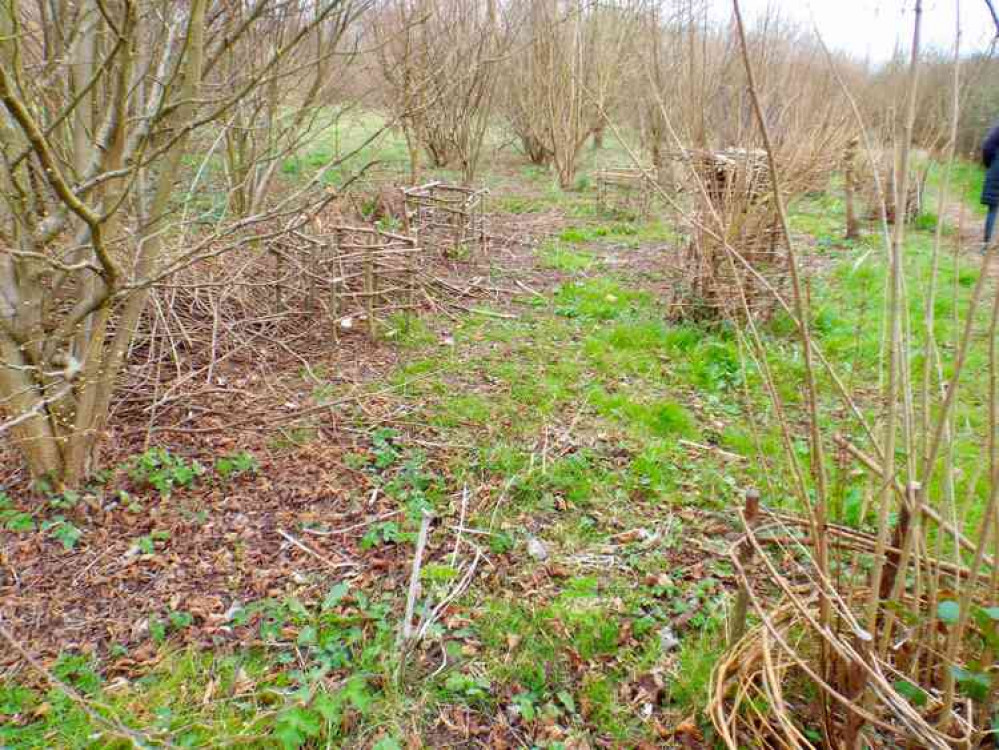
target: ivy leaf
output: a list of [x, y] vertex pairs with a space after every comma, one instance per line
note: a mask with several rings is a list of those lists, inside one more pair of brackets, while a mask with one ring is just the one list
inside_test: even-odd
[[397, 740], [391, 737], [384, 737], [372, 746], [372, 750], [402, 750], [402, 747]]
[[894, 683], [894, 689], [916, 707], [922, 707], [927, 703], [926, 693], [913, 683], [903, 680], [899, 680]]
[[574, 700], [571, 694], [567, 691], [563, 690], [558, 692], [557, 696], [559, 700], [570, 714], [575, 713], [576, 709]]
[[954, 625], [959, 621], [960, 615], [960, 607], [957, 602], [949, 600], [939, 602], [937, 610], [937, 615], [938, 619], [948, 625]]
[[322, 603], [322, 610], [325, 611], [335, 608], [343, 599], [349, 591], [349, 582], [341, 582], [332, 587]]

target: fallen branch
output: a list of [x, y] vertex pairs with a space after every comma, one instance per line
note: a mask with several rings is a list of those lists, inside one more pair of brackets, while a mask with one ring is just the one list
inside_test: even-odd
[[53, 674], [23, 647], [4, 626], [0, 623], [0, 637], [35, 671], [51, 685], [58, 688], [92, 720], [97, 724], [102, 726], [110, 733], [119, 738], [129, 741], [133, 747], [142, 749], [159, 746], [171, 748], [177, 747], [166, 741], [157, 741], [145, 734], [126, 726], [116, 719], [105, 717], [92, 708], [89, 701], [72, 687]]
[[319, 536], [330, 536], [346, 534], [369, 526], [400, 514], [402, 510], [394, 510], [380, 515], [363, 522], [339, 529], [330, 530], [304, 529], [304, 533]]
[[425, 509], [423, 513], [415, 551], [408, 592], [405, 615], [402, 632], [402, 637], [404, 642], [410, 641], [414, 634], [412, 621], [419, 587], [419, 582], [423, 555], [425, 550], [432, 514]]
[[739, 461], [744, 461], [745, 457], [722, 449], [716, 446], [703, 444], [681, 438], [678, 443], [683, 446], [698, 450], [715, 453], [720, 456], [727, 459]]

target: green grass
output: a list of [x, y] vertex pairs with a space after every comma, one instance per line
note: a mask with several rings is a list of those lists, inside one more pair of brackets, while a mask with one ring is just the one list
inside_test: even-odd
[[590, 253], [571, 249], [559, 241], [545, 243], [538, 251], [539, 262], [543, 268], [560, 271], [567, 273], [576, 273], [588, 270], [594, 266], [597, 261]]
[[[974, 215], [984, 216], [986, 209], [980, 203], [980, 198], [985, 177], [985, 169], [977, 162], [958, 160], [954, 165], [951, 174], [951, 193], [962, 201], [966, 208], [970, 208]], [[937, 195], [942, 185], [945, 167], [939, 164], [933, 164], [930, 169], [927, 180], [927, 196], [931, 199], [927, 207], [936, 208]]]
[[[773, 505], [793, 506], [790, 471], [772, 404], [737, 332], [727, 325], [674, 324], [658, 295], [634, 269], [600, 262], [601, 250], [678, 243], [681, 233], [666, 220], [614, 221], [597, 217], [584, 180], [597, 164], [626, 163], [621, 146], [610, 141], [605, 152], [585, 151], [580, 193], [557, 191], [548, 170], [520, 164], [510, 174], [484, 173], [484, 183], [506, 186], [490, 199], [491, 210], [515, 214], [554, 212], [566, 218], [536, 253], [539, 268], [558, 272], [561, 284], [518, 308], [515, 320], [488, 316], [392, 317], [380, 333], [400, 359], [397, 368], [369, 388], [391, 404], [400, 426], [373, 424], [365, 410], [346, 406], [337, 417], [363, 440], [344, 461], [400, 515], [364, 531], [364, 545], [376, 555], [392, 548], [410, 560], [420, 509], [433, 508], [438, 518], [431, 547], [447, 546], [463, 489], [473, 490], [465, 527], [490, 532], [474, 538], [491, 562], [443, 619], [430, 647], [401, 671], [395, 638], [405, 602], [403, 591], [383, 589], [377, 576], [335, 597], [331, 580], [327, 606], [290, 600], [247, 602], [246, 622], [262, 646], [226, 650], [173, 650], [170, 633], [164, 633], [161, 663], [123, 685], [101, 675], [101, 666], [78, 656], [64, 656], [56, 672], [123, 720], [192, 747], [245, 739], [249, 747], [403, 747], [414, 728], [428, 738], [442, 711], [455, 706], [510, 717], [529, 740], [540, 727], [558, 725], [568, 737], [620, 748], [662, 741], [634, 710], [626, 691], [653, 673], [666, 676], [667, 689], [660, 717], [669, 724], [694, 714], [707, 729], [703, 708], [711, 669], [720, 652], [730, 573], [708, 563], [690, 577], [675, 561], [698, 528], [687, 516], [705, 509], [730, 516], [745, 486], [759, 486]], [[834, 191], [794, 203], [791, 228], [823, 258], [823, 275], [811, 284], [812, 332], [851, 388], [870, 392], [880, 371], [885, 266], [879, 237], [843, 242], [843, 203]], [[113, 740], [57, 689], [39, 690], [11, 682], [0, 686], [0, 745], [7, 747], [117, 747]], [[792, 321], [780, 313], [759, 327], [765, 358], [794, 425], [801, 424], [803, 364]], [[968, 394], [956, 416], [956, 461], [972, 477], [986, 412], [986, 347], [976, 338], [963, 386]], [[281, 167], [293, 179], [356, 147], [384, 120], [371, 113], [351, 113]], [[959, 330], [953, 315], [966, 305], [979, 272], [973, 260], [948, 261], [942, 265], [934, 332], [947, 353]], [[910, 231], [906, 247], [910, 315], [920, 320], [936, 218], [928, 215]], [[833, 466], [833, 519], [858, 525], [858, 477]], [[827, 434], [849, 427], [826, 376], [820, 376], [822, 430]], [[316, 425], [271, 434], [274, 450], [294, 451], [322, 437]], [[391, 131], [359, 155], [403, 163], [406, 144]], [[428, 564], [422, 584], [437, 595], [456, 574], [446, 554]], [[976, 202], [982, 170], [962, 163], [956, 173], [955, 186], [968, 204]], [[675, 651], [663, 652], [661, 632], [692, 607], [698, 608]], [[653, 548], [615, 540], [633, 528], [664, 535]], [[545, 564], [526, 553], [529, 536], [545, 540], [552, 558]], [[726, 460], [710, 451], [691, 452], [690, 443], [727, 450], [748, 460]], [[802, 461], [807, 461], [807, 444], [797, 430], [792, 439]], [[926, 345], [916, 334], [912, 362], [920, 366]], [[878, 404], [862, 397], [859, 407], [873, 419]]]

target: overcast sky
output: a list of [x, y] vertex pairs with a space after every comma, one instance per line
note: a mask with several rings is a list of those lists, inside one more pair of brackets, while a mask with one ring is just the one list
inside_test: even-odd
[[[765, 11], [768, 5], [779, 10], [781, 14], [809, 25], [816, 24], [830, 47], [847, 51], [859, 58], [879, 62], [889, 59], [898, 41], [907, 49], [911, 41], [914, 0], [739, 0], [746, 18]], [[924, 0], [923, 37], [925, 44], [948, 50], [952, 49], [957, 12], [956, 0]], [[960, 0], [962, 25], [962, 49], [966, 52], [984, 50], [995, 33], [995, 28], [985, 0]], [[731, 0], [712, 0], [718, 18], [728, 18], [731, 14]], [[999, 0], [993, 2], [999, 10]]]

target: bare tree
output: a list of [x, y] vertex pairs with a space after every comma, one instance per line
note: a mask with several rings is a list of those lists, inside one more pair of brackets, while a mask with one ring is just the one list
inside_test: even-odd
[[[336, 75], [352, 57], [349, 50], [341, 50], [341, 42], [349, 26], [370, 4], [370, 0], [354, 0], [341, 12], [335, 13], [323, 23], [313, 24], [310, 33], [267, 74], [262, 72], [276, 54], [309, 20], [309, 14], [321, 12], [321, 2], [313, 0], [304, 7], [293, 4], [279, 4], [246, 32], [238, 42], [230, 45], [210, 82], [220, 87], [243, 86], [265, 75], [267, 81], [261, 86], [250, 86], [246, 95], [233, 106], [231, 115], [220, 125], [224, 140], [222, 151], [225, 182], [231, 213], [240, 218], [259, 211], [263, 206], [282, 161], [327, 129], [337, 112], [325, 104], [340, 84]], [[235, 6], [233, 22], [243, 21], [250, 8]]]
[[640, 1], [609, 5], [575, 0], [522, 0], [511, 7], [522, 16], [521, 40], [514, 55], [510, 56], [507, 68], [505, 106], [507, 120], [533, 163], [551, 163], [561, 188], [569, 188], [575, 180], [580, 152], [588, 139], [603, 130], [607, 112], [612, 109], [625, 68], [634, 55], [633, 38], [638, 28]]
[[[58, 4], [7, 2], [0, 7], [0, 403], [8, 417], [0, 429], [10, 427], [33, 475], [51, 477], [57, 484], [76, 485], [96, 467], [110, 402], [153, 283], [193, 258], [236, 241], [241, 231], [290, 209], [287, 201], [270, 215], [252, 214], [207, 236], [189, 231], [199, 205], [194, 199], [209, 159], [192, 168], [186, 157], [195, 137], [218, 137], [235, 118], [240, 105], [281, 77], [282, 65], [323, 27], [353, 7], [351, 0], [333, 0], [311, 4], [266, 0], [237, 4], [201, 0], [179, 5], [168, 0], [140, 3], [130, 0], [69, 0]], [[294, 19], [281, 41], [260, 58], [254, 75], [228, 80], [224, 74], [233, 51], [265, 25], [283, 16]]]
[[510, 38], [503, 28], [504, 19], [499, 14], [496, 0], [390, 0], [372, 18], [380, 55], [379, 59], [386, 107], [400, 120], [409, 148], [411, 178], [414, 182], [418, 179], [421, 148], [432, 167], [439, 168], [457, 163], [466, 184], [474, 179], [491, 118], [499, 63]]

